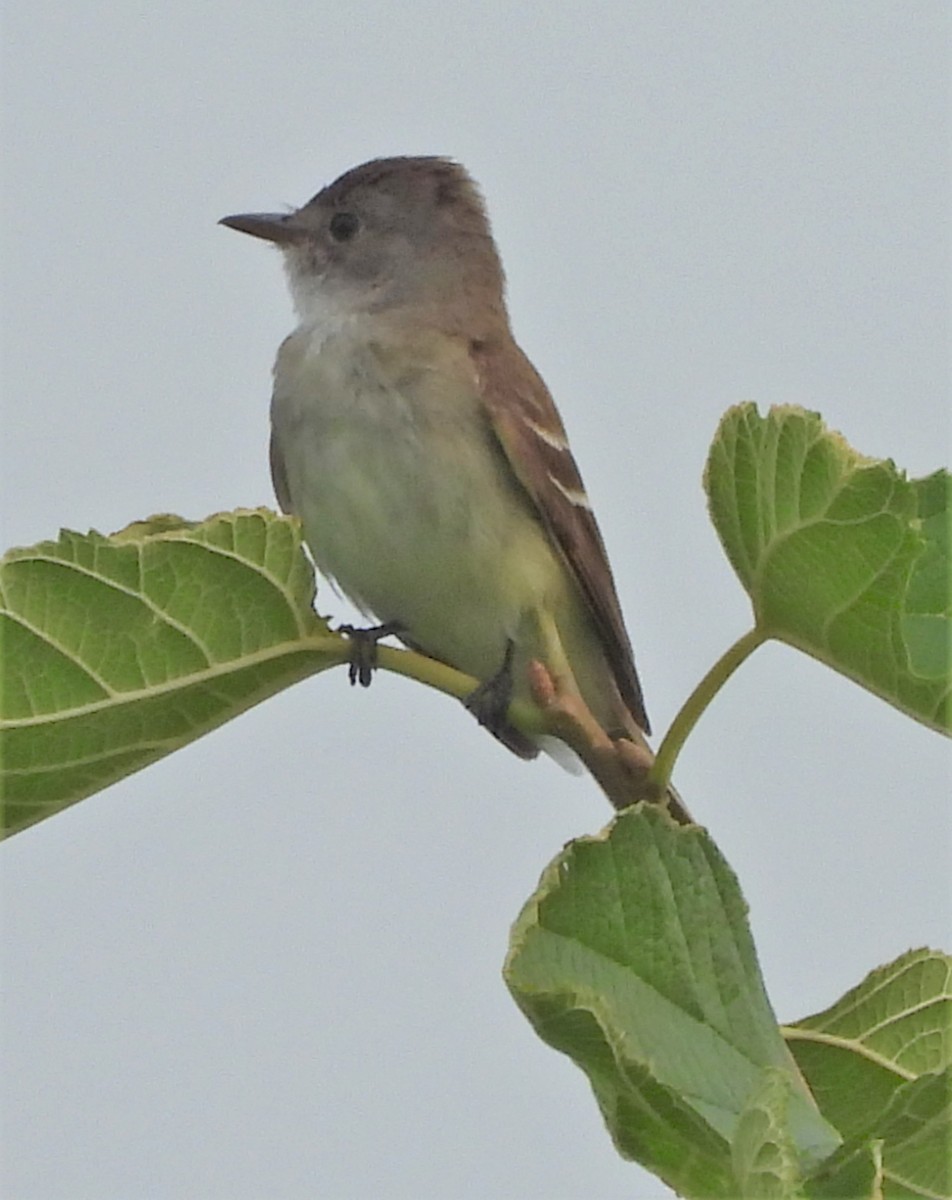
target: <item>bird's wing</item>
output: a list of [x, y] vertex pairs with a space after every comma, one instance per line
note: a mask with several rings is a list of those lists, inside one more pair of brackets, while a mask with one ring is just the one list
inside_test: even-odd
[[273, 424], [274, 410], [282, 366], [285, 372], [290, 374], [301, 360], [306, 344], [295, 332], [284, 339], [279, 348], [274, 370], [275, 390], [272, 399], [272, 426], [269, 447], [270, 468], [274, 490], [279, 506], [284, 513], [295, 515], [291, 497], [283, 451], [278, 442]]
[[604, 544], [558, 413], [546, 385], [513, 340], [492, 340], [471, 342], [470, 353], [479, 382], [481, 400], [495, 434], [515, 475], [532, 499], [544, 525], [574, 575], [587, 602], [622, 699], [643, 732], [651, 733], [634, 660]]
[[269, 455], [272, 480], [275, 493], [279, 506], [284, 513], [293, 514], [293, 511], [283, 454], [278, 444], [274, 431], [272, 430], [269, 446]]

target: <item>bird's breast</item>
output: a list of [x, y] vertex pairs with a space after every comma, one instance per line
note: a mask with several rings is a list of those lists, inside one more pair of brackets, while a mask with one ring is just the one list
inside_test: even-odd
[[468, 358], [452, 340], [436, 338], [410, 346], [339, 335], [302, 343], [287, 342], [276, 366], [272, 417], [275, 439], [284, 461], [292, 507], [304, 523], [306, 537], [317, 565], [365, 610], [384, 620], [401, 621], [421, 647], [478, 675], [493, 670], [527, 607], [563, 578], [556, 557], [482, 413], [476, 379]]

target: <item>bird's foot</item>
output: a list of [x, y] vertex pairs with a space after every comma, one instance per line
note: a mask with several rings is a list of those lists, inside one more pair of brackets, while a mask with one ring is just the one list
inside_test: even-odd
[[398, 621], [391, 621], [372, 627], [360, 628], [347, 624], [339, 626], [337, 632], [346, 635], [350, 642], [350, 651], [348, 675], [351, 686], [358, 683], [363, 687], [369, 687], [377, 665], [378, 643], [382, 638], [392, 635], [398, 635], [405, 631], [405, 627]]
[[513, 674], [514, 642], [508, 638], [502, 663], [497, 672], [478, 686], [462, 703], [476, 717], [477, 721], [511, 751], [521, 758], [528, 761], [538, 756], [539, 748], [535, 740], [522, 733], [508, 720], [508, 710], [512, 699], [514, 687]]
[[508, 639], [504, 656], [501, 666], [494, 674], [484, 681], [463, 701], [464, 705], [476, 718], [479, 723], [498, 736], [508, 726], [507, 715], [513, 692], [513, 675], [512, 668], [514, 652], [514, 643], [512, 639]]

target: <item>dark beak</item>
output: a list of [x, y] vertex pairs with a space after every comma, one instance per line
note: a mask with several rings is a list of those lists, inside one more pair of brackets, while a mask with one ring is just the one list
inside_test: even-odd
[[226, 216], [217, 223], [279, 245], [287, 244], [301, 239], [305, 235], [300, 226], [292, 223], [293, 213], [286, 214], [270, 213], [253, 213]]

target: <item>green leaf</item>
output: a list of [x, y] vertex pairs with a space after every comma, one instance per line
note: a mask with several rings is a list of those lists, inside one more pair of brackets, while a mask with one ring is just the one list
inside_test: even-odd
[[729, 559], [752, 600], [759, 634], [785, 641], [837, 669], [921, 721], [943, 731], [952, 731], [952, 713], [949, 647], [952, 643], [949, 540], [950, 478], [944, 471], [912, 483], [889, 461], [865, 458], [823, 425], [820, 415], [791, 407], [774, 408], [763, 418], [752, 404], [731, 408], [722, 421], [706, 464], [705, 480], [712, 518]]
[[848, 1139], [842, 1149], [818, 1173], [819, 1195], [840, 1195], [829, 1190], [830, 1180], [859, 1170], [873, 1140], [882, 1142], [883, 1194], [887, 1197], [952, 1196], [952, 1111], [949, 1068], [952, 1061], [952, 959], [938, 952], [922, 948], [905, 954], [892, 963], [877, 969], [829, 1009], [785, 1030], [788, 1042], [824, 1115]]
[[505, 979], [515, 999], [544, 1040], [569, 1055], [587, 1074], [618, 1150], [654, 1171], [683, 1196], [732, 1197], [741, 1196], [730, 1147], [752, 1098], [764, 1085], [764, 1070], [772, 1067], [791, 1082], [783, 1135], [795, 1147], [799, 1169], [808, 1169], [831, 1153], [840, 1139], [819, 1115], [784, 1044], [765, 994], [736, 879], [703, 829], [675, 825], [665, 812], [650, 804], [625, 811], [602, 835], [573, 842], [549, 867], [513, 928]]
[[926, 948], [907, 952], [892, 963], [875, 970], [827, 1011], [808, 1017], [783, 1031], [824, 1115], [845, 1137], [868, 1135], [876, 1119], [902, 1084], [926, 1073], [941, 1070], [952, 1061], [952, 960], [943, 954]]
[[952, 616], [952, 588], [950, 582], [952, 527], [952, 478], [945, 472], [938, 473], [912, 483], [916, 497], [920, 531], [925, 542], [924, 550], [915, 561], [905, 597], [902, 618], [902, 635], [912, 669], [921, 676], [947, 682], [952, 671], [952, 640], [949, 635]]
[[952, 1197], [952, 1072], [947, 1068], [940, 1072], [927, 1074], [905, 1085], [898, 1090], [879, 1124], [878, 1132], [883, 1141], [884, 1194], [887, 1200], [928, 1196]]
[[741, 1196], [757, 1197], [761, 1200], [794, 1200], [802, 1195], [802, 1180], [797, 1153], [789, 1131], [788, 1107], [792, 1092], [790, 1075], [775, 1068], [768, 1068], [763, 1074], [763, 1081], [750, 1097], [737, 1125], [732, 1144], [734, 1170]]
[[839, 1151], [822, 1167], [816, 1178], [808, 1181], [807, 1194], [811, 1200], [883, 1200], [882, 1141], [874, 1141], [851, 1146], [847, 1152]]
[[110, 537], [63, 532], [58, 541], [9, 552], [0, 562], [0, 626], [4, 663], [0, 704], [0, 742], [4, 833], [16, 832], [165, 755], [301, 678], [343, 661], [347, 642], [330, 634], [313, 610], [314, 582], [296, 521], [261, 510], [221, 514], [196, 525], [174, 517], [152, 518]]
[[[941, 1072], [927, 1074], [898, 1088], [886, 1109], [876, 1122], [877, 1141], [881, 1146], [882, 1197], [886, 1200], [915, 1200], [952, 1197], [952, 1072], [948, 1068]], [[818, 1170], [809, 1187], [810, 1196], [843, 1196], [842, 1181], [863, 1171], [871, 1142], [865, 1137], [857, 1137], [848, 1142]]]

